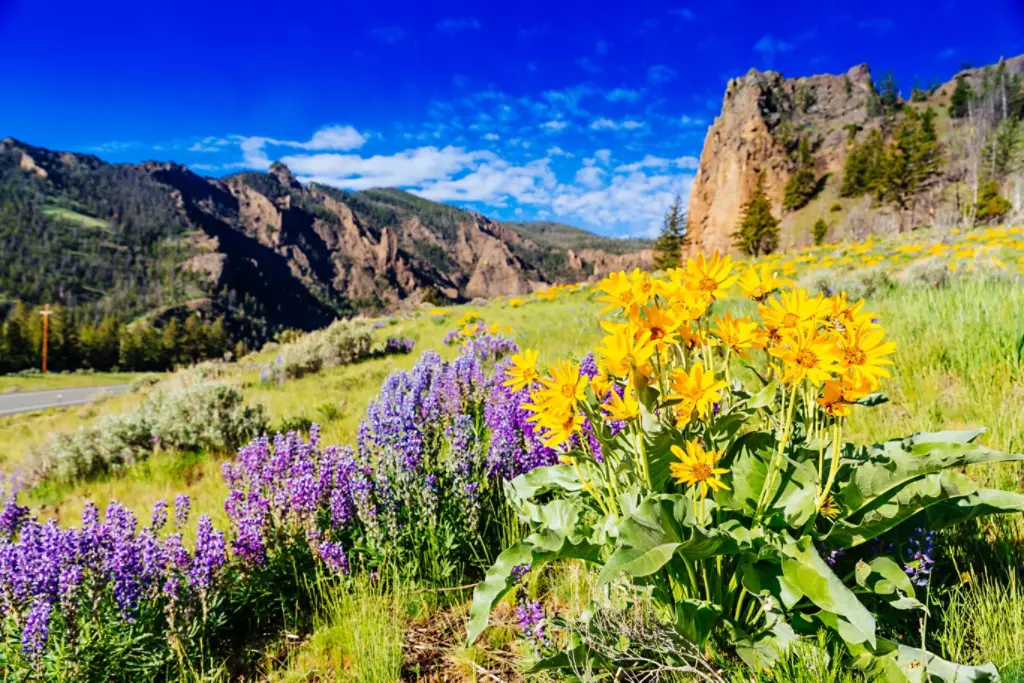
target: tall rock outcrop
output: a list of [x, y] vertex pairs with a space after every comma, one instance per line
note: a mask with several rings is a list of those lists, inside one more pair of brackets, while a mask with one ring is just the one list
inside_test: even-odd
[[796, 168], [795, 154], [802, 136], [808, 136], [814, 151], [817, 174], [841, 172], [846, 148], [846, 125], [864, 126], [868, 121], [868, 104], [874, 93], [868, 66], [859, 64], [843, 75], [821, 75], [786, 80], [777, 72], [752, 70], [744, 76], [730, 80], [724, 97], [722, 111], [708, 131], [690, 198], [688, 227], [690, 248], [694, 251], [730, 250], [733, 239], [729, 236], [738, 228], [743, 204], [749, 199], [759, 173], [764, 172], [767, 193], [775, 208], [776, 215], [780, 214], [785, 184]]

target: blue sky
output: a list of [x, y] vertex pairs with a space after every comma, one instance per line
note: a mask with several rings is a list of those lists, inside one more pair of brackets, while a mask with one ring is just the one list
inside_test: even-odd
[[611, 235], [648, 235], [675, 194], [688, 195], [707, 128], [719, 110], [726, 81], [753, 68], [772, 68], [790, 76], [840, 72], [866, 61], [878, 78], [892, 70], [907, 94], [914, 81], [947, 80], [963, 62], [982, 64], [1024, 52], [1024, 2], [1018, 0], [900, 2], [750, 2], [739, 0], [610, 3], [582, 2], [273, 2], [55, 2], [0, 0], [0, 134], [50, 148], [90, 152], [110, 161], [175, 160], [205, 175], [223, 175], [284, 160], [300, 178], [353, 189], [392, 185], [504, 219], [555, 219]]

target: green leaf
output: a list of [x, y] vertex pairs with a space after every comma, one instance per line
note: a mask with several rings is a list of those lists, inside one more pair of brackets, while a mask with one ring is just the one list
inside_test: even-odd
[[877, 499], [893, 492], [924, 476], [950, 468], [975, 464], [1023, 460], [1024, 455], [1010, 455], [971, 443], [982, 430], [924, 433], [874, 446], [866, 451], [860, 462], [844, 471], [850, 479], [840, 478], [837, 501], [852, 514], [869, 505]]
[[556, 465], [554, 466], [540, 467], [513, 479], [505, 484], [506, 497], [511, 501], [526, 501], [531, 500], [539, 494], [547, 490], [558, 489], [570, 492], [582, 490], [582, 484], [579, 480], [573, 467], [566, 465]]
[[730, 631], [730, 644], [744, 663], [753, 670], [760, 671], [773, 666], [779, 659], [787, 654], [799, 637], [791, 626], [782, 621], [776, 622], [771, 629], [754, 636], [749, 635], [731, 621], [728, 623]]
[[890, 400], [887, 395], [881, 392], [874, 392], [856, 401], [855, 404], [865, 406], [872, 407], [886, 403]]
[[658, 571], [671, 560], [676, 550], [680, 547], [681, 543], [666, 543], [645, 551], [635, 548], [618, 548], [606, 564], [599, 577], [597, 586], [601, 586], [612, 580], [620, 573], [624, 572], [633, 577], [641, 577], [648, 576]]
[[775, 404], [777, 399], [778, 385], [776, 380], [772, 380], [758, 392], [749, 398], [746, 402], [747, 407], [753, 409], [760, 409]]
[[677, 630], [689, 641], [698, 645], [703, 645], [717, 624], [723, 611], [720, 606], [706, 601], [693, 599], [686, 599], [675, 603], [675, 621]]
[[[749, 516], [755, 515], [758, 501], [765, 483], [770, 462], [776, 457], [776, 441], [772, 435], [764, 432], [752, 432], [737, 438], [723, 460], [723, 466], [730, 468], [730, 491], [720, 491], [715, 494], [715, 500], [724, 508], [739, 510]], [[785, 456], [768, 497], [766, 510], [769, 515], [780, 518], [776, 526], [786, 525], [795, 529], [801, 529], [816, 511], [817, 474], [808, 457], [795, 460]]]
[[803, 597], [803, 593], [798, 586], [791, 583], [785, 576], [780, 565], [767, 562], [746, 562], [740, 566], [742, 586], [748, 591], [754, 595], [768, 594], [779, 604], [791, 610]]
[[991, 664], [968, 666], [952, 663], [922, 649], [903, 645], [880, 638], [876, 646], [872, 647], [865, 644], [856, 644], [848, 646], [856, 668], [870, 676], [870, 680], [885, 683], [996, 683], [1000, 680], [996, 668]]
[[845, 618], [856, 632], [858, 640], [849, 634], [841, 634], [847, 642], [864, 642], [875, 643], [875, 619], [867, 609], [833, 572], [826, 562], [820, 556], [812, 544], [810, 537], [805, 536], [795, 543], [790, 543], [782, 548], [784, 557], [782, 564], [783, 574], [790, 583], [796, 586], [817, 606], [823, 610]]
[[470, 644], [476, 641], [487, 625], [491, 611], [498, 602], [515, 584], [512, 574], [512, 569], [523, 564], [532, 565], [534, 560], [533, 547], [524, 541], [520, 541], [502, 552], [487, 572], [484, 579], [474, 591], [467, 627], [467, 637]]
[[919, 478], [874, 499], [869, 507], [860, 510], [847, 518], [838, 520], [825, 538], [831, 546], [852, 547], [870, 540], [908, 520], [927, 508], [938, 503], [974, 493], [977, 485], [965, 475], [954, 471], [944, 471]]
[[880, 575], [907, 596], [915, 596], [915, 591], [913, 583], [896, 561], [889, 557], [881, 556], [873, 559], [868, 563], [872, 571]]
[[977, 490], [965, 496], [938, 503], [926, 509], [923, 513], [922, 525], [933, 530], [941, 529], [967, 520], [989, 515], [1003, 513], [1024, 512], [1024, 495], [1017, 493], [987, 488]]

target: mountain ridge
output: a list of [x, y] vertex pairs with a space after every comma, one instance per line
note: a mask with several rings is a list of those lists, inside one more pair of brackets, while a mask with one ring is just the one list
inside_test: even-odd
[[[102, 301], [125, 287], [115, 271], [91, 282], [89, 268], [102, 270], [110, 252], [127, 253], [111, 271], [128, 268], [122, 261], [141, 269], [130, 285], [154, 299], [129, 304], [137, 309], [182, 306], [230, 316], [248, 337], [265, 338], [283, 327], [314, 329], [336, 317], [394, 310], [427, 301], [452, 302], [499, 295], [521, 295], [553, 284], [591, 279], [609, 271], [648, 265], [651, 255], [647, 241], [619, 241], [560, 224], [507, 223], [395, 189], [372, 189], [354, 193], [315, 183], [303, 186], [283, 164], [273, 163], [266, 172], [246, 171], [220, 178], [205, 177], [176, 162], [147, 161], [140, 164], [109, 164], [91, 155], [52, 151], [7, 138], [0, 141], [0, 208], [8, 205], [7, 220], [0, 227], [9, 261], [25, 253], [42, 260], [25, 230], [60, 235], [65, 255], [57, 268], [77, 273], [74, 293], [60, 291], [63, 282], [32, 289], [31, 275], [24, 274], [14, 285], [0, 281], [0, 298], [48, 298]], [[143, 263], [168, 284], [162, 289], [145, 288]], [[89, 245], [86, 259], [73, 255], [79, 242]], [[106, 291], [97, 298], [88, 288]]]

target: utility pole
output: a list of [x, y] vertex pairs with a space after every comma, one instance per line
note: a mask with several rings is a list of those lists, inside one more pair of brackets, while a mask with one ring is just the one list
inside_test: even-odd
[[40, 313], [43, 317], [42, 351], [42, 373], [46, 374], [47, 370], [48, 335], [48, 321], [51, 313], [48, 303]]

